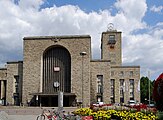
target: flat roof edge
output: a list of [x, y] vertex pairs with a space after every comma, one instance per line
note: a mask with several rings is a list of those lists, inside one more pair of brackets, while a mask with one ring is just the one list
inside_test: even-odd
[[123, 33], [120, 31], [112, 30], [114, 31], [110, 31], [102, 32], [102, 34], [113, 33]]
[[111, 66], [111, 68], [140, 68], [140, 66]]
[[0, 68], [0, 70], [7, 70], [7, 68]]
[[98, 59], [100, 60], [96, 59], [98, 60], [92, 60], [89, 62], [111, 62], [111, 60], [102, 60]]
[[6, 63], [8, 64], [12, 64], [19, 63], [23, 63], [23, 61], [10, 61]]
[[91, 36], [89, 35], [67, 35], [63, 36], [34, 36], [28, 37], [24, 37], [23, 40], [34, 40], [47, 39], [66, 39], [79, 38], [91, 38]]

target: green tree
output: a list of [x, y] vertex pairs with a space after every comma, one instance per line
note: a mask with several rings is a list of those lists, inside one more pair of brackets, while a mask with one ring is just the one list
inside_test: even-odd
[[154, 82], [148, 79], [150, 78], [147, 77], [142, 77], [140, 80], [140, 89], [141, 103], [149, 104], [147, 103], [149, 103], [149, 82], [150, 84], [150, 99], [152, 102], [153, 98], [152, 100], [153, 87], [153, 84]]

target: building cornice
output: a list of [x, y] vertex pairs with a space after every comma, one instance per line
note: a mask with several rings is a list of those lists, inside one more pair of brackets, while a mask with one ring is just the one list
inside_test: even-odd
[[7, 68], [0, 68], [0, 70], [7, 70]]
[[7, 64], [12, 64], [23, 63], [23, 61], [11, 61], [7, 62]]
[[98, 59], [100, 60], [92, 60], [89, 62], [112, 62], [109, 60], [102, 60]]
[[115, 33], [123, 33], [115, 30], [112, 31], [110, 31], [102, 32], [102, 34]]
[[39, 39], [43, 40], [46, 39], [44, 40], [49, 40], [49, 39], [53, 40], [57, 39], [55, 40], [60, 39], [72, 39], [85, 38], [91, 38], [91, 36], [89, 35], [65, 35], [63, 36], [34, 36], [28, 37], [24, 37], [23, 40], [41, 40]]
[[111, 66], [111, 68], [140, 68], [140, 66]]

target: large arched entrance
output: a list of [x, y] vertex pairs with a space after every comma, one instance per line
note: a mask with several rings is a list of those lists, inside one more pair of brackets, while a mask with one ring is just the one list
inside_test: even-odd
[[66, 106], [72, 106], [73, 102], [75, 101], [75, 97], [74, 94], [71, 93], [71, 57], [69, 51], [65, 48], [61, 46], [53, 46], [45, 50], [45, 51], [43, 55], [43, 75], [42, 90], [42, 94], [38, 97], [40, 97], [40, 101], [43, 107], [44, 106], [57, 106], [58, 104], [58, 91], [62, 91], [64, 94], [64, 98], [63, 105]]

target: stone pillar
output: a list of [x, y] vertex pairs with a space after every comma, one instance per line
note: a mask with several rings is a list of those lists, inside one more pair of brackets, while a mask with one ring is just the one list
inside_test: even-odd
[[59, 91], [58, 92], [58, 111], [64, 110], [63, 109], [63, 92]]
[[4, 80], [1, 80], [1, 96], [0, 97], [1, 99], [5, 97], [5, 87]]

